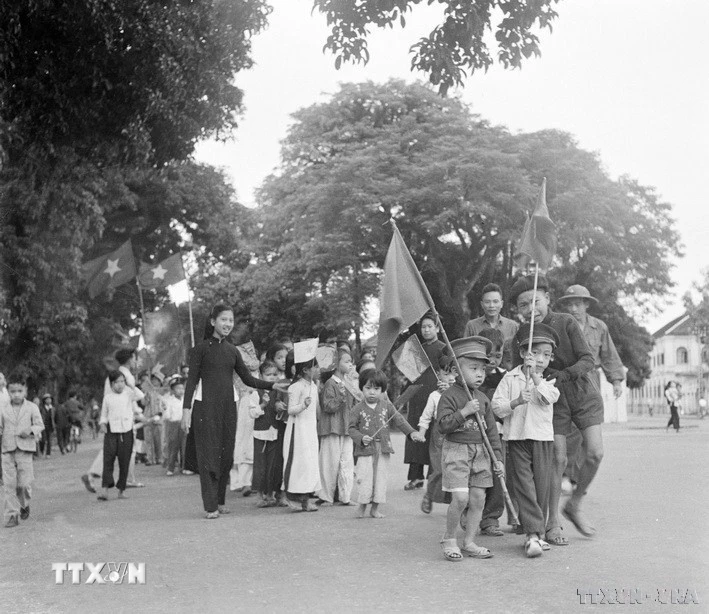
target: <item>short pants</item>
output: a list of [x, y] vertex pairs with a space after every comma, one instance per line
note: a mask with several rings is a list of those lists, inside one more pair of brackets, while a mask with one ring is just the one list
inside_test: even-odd
[[443, 477], [442, 482], [442, 490], [446, 492], [468, 492], [470, 487], [489, 488], [493, 486], [493, 478], [490, 459], [483, 444], [465, 443], [459, 443], [451, 442], [447, 440], [443, 440], [441, 460]]
[[602, 424], [604, 420], [604, 412], [603, 401], [597, 386], [588, 373], [575, 380], [563, 383], [559, 386], [560, 394], [558, 401], [554, 403], [553, 420], [554, 434], [568, 436], [573, 432], [573, 424], [581, 431], [590, 426]]

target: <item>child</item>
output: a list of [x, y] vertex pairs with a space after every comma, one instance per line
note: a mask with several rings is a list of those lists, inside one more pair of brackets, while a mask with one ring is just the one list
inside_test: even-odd
[[4, 510], [5, 526], [9, 528], [17, 526], [20, 518], [26, 520], [30, 514], [31, 485], [34, 479], [33, 470], [33, 456], [37, 448], [37, 443], [44, 427], [38, 406], [26, 399], [27, 393], [26, 379], [20, 374], [10, 374], [8, 381], [8, 391], [10, 403], [0, 402], [0, 435], [2, 458], [2, 473], [5, 499]]
[[166, 466], [166, 476], [173, 476], [175, 471], [179, 452], [181, 465], [184, 463], [184, 450], [185, 438], [184, 433], [181, 428], [181, 422], [183, 413], [182, 404], [185, 388], [183, 379], [179, 376], [175, 376], [169, 381], [170, 393], [163, 399], [164, 405], [164, 411], [163, 415], [165, 438], [167, 443]]
[[[447, 513], [446, 531], [441, 542], [446, 560], [457, 562], [462, 560], [461, 548], [457, 544], [456, 533], [462, 511], [468, 506], [467, 520], [462, 551], [468, 556], [476, 558], [489, 558], [493, 555], [489, 550], [474, 543], [474, 537], [482, 512], [485, 500], [485, 490], [493, 485], [491, 461], [495, 472], [501, 476], [503, 472], [501, 445], [488, 398], [478, 390], [485, 378], [488, 361], [487, 355], [492, 348], [491, 342], [484, 337], [474, 336], [452, 341], [452, 348], [459, 363], [461, 372], [454, 385], [444, 392], [438, 405], [438, 426], [445, 437], [442, 448], [443, 490], [452, 493], [452, 500]], [[496, 458], [490, 459], [484, 445], [478, 422], [473, 416], [476, 412], [486, 432]], [[473, 400], [469, 400], [463, 381], [471, 392]]]
[[283, 453], [284, 461], [283, 487], [290, 501], [300, 503], [302, 511], [313, 512], [319, 509], [310, 499], [313, 494], [319, 492], [321, 488], [318, 454], [317, 418], [319, 412], [318, 389], [315, 381], [318, 375], [317, 362], [313, 359], [307, 362], [295, 364], [295, 380], [288, 390], [288, 422], [286, 427]]
[[371, 503], [370, 517], [375, 518], [384, 518], [384, 514], [378, 511], [379, 505], [386, 502], [386, 494], [389, 458], [394, 452], [390, 439], [389, 422], [393, 421], [400, 430], [414, 441], [422, 443], [426, 440], [398, 412], [385, 394], [387, 386], [387, 376], [380, 370], [369, 369], [362, 372], [359, 378], [359, 387], [363, 394], [363, 400], [353, 407], [350, 415], [349, 434], [355, 445], [354, 454], [358, 461], [355, 467], [356, 501], [359, 505], [357, 516], [361, 518], [365, 516], [367, 504]]
[[[430, 394], [436, 389], [439, 383], [434, 370], [446, 345], [438, 339], [439, 330], [437, 317], [429, 311], [420, 319], [420, 332], [422, 340], [422, 347], [427, 356], [429, 364], [435, 366], [428, 369], [419, 378], [416, 383], [420, 388], [408, 403], [407, 420], [412, 427], [417, 428], [419, 420]], [[405, 491], [424, 487], [424, 467], [430, 463], [428, 446], [415, 443], [411, 440], [407, 440], [404, 453], [404, 463], [409, 465], [408, 482], [404, 487]]]
[[[254, 420], [253, 443], [254, 450], [253, 459], [253, 487], [261, 497], [256, 506], [260, 508], [277, 506], [276, 494], [279, 490], [282, 480], [282, 444], [279, 448], [278, 434], [279, 421], [278, 414], [286, 409], [285, 403], [279, 399], [276, 391], [262, 391], [259, 405], [251, 408], [251, 416]], [[279, 370], [277, 364], [273, 361], [266, 359], [260, 366], [261, 378], [265, 381], [277, 381], [279, 377]]]
[[[237, 425], [233, 453], [233, 466], [230, 472], [230, 491], [241, 492], [242, 496], [247, 497], [251, 495], [252, 490], [254, 451], [254, 440], [253, 436], [254, 426], [253, 412], [259, 407], [260, 394], [258, 390], [246, 386], [241, 382], [237, 382], [238, 399], [237, 406]], [[249, 361], [249, 368], [253, 378], [259, 376], [258, 364], [255, 360], [253, 362]], [[257, 368], [251, 369], [252, 366]]]
[[[102, 493], [97, 496], [98, 500], [105, 502], [108, 498], [108, 490], [115, 485], [118, 490], [118, 498], [126, 498], [124, 493], [128, 475], [128, 468], [133, 448], [133, 432], [134, 416], [139, 413], [134, 403], [142, 398], [142, 394], [138, 395], [134, 390], [126, 386], [126, 379], [122, 371], [111, 371], [108, 376], [111, 388], [110, 392], [104, 396], [99, 424], [102, 433], [104, 433], [103, 452]], [[119, 474], [118, 481], [114, 484], [113, 476], [114, 462], [118, 458]]]
[[[503, 334], [499, 329], [485, 328], [478, 334], [490, 340], [492, 344], [492, 349], [488, 357], [489, 361], [485, 379], [479, 390], [487, 396], [490, 402], [496, 389], [506, 372], [501, 366], [505, 341]], [[499, 520], [505, 508], [504, 492], [499, 478], [493, 474], [493, 487], [486, 490], [486, 498], [479, 529], [482, 535], [500, 537], [504, 535], [499, 525]], [[503, 459], [506, 459], [506, 452], [505, 443], [500, 437]], [[498, 431], [501, 430], [502, 421], [498, 419]], [[507, 488], [511, 493], [511, 488]], [[516, 530], [517, 526], [512, 527]]]
[[549, 326], [539, 323], [534, 326], [531, 353], [527, 352], [530, 335], [530, 327], [528, 323], [521, 327], [516, 336], [524, 363], [505, 375], [493, 396], [492, 404], [494, 413], [504, 419], [503, 431], [508, 448], [508, 471], [519, 506], [519, 515], [522, 526], [526, 534], [525, 553], [530, 558], [540, 556], [549, 546], [542, 538], [545, 534], [553, 461], [554, 430], [553, 425], [553, 404], [558, 400], [560, 393], [553, 380], [547, 381], [541, 376], [553, 357], [553, 352], [559, 342], [558, 334]]
[[286, 362], [288, 354], [288, 349], [284, 344], [276, 343], [269, 347], [265, 356], [265, 360], [272, 362], [276, 365], [278, 372], [278, 379], [282, 379], [288, 377], [286, 374]]
[[421, 503], [421, 510], [428, 515], [432, 511], [432, 502], [441, 503], [450, 503], [450, 494], [442, 492], [441, 448], [442, 450], [443, 437], [436, 423], [436, 415], [439, 401], [441, 397], [441, 390], [447, 389], [455, 380], [457, 373], [452, 365], [452, 358], [446, 354], [442, 354], [439, 360], [438, 378], [441, 383], [438, 389], [431, 393], [418, 424], [419, 434], [425, 436], [432, 423], [429, 447], [430, 465], [431, 470], [428, 478], [426, 491]]
[[53, 418], [55, 411], [52, 395], [47, 393], [42, 395], [39, 407], [44, 427], [39, 444], [39, 452], [45, 457], [51, 456], [51, 438], [53, 430]]
[[350, 351], [338, 350], [335, 371], [325, 384], [322, 391], [322, 401], [320, 418], [318, 424], [318, 432], [320, 444], [319, 462], [322, 488], [319, 494], [321, 505], [333, 505], [335, 498], [336, 488], [342, 505], [349, 505], [354, 478], [353, 443], [348, 433], [349, 415], [355, 400], [346, 388], [345, 381], [353, 367]]

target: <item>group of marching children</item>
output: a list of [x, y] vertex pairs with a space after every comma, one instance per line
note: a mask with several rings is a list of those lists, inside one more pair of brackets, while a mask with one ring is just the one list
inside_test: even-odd
[[[475, 543], [476, 534], [502, 536], [498, 521], [505, 507], [502, 483], [504, 479], [514, 500], [515, 510], [508, 510], [508, 517], [519, 516], [519, 525], [514, 526], [515, 532], [525, 534], [524, 550], [527, 557], [536, 558], [551, 547], [545, 540], [553, 466], [554, 429], [553, 424], [553, 408], [560, 394], [553, 378], [545, 379], [542, 375], [549, 365], [559, 344], [559, 336], [552, 327], [540, 322], [532, 328], [527, 323], [520, 327], [515, 338], [521, 364], [510, 371], [501, 368], [504, 338], [498, 329], [485, 329], [478, 335], [455, 340], [451, 344], [453, 355], [441, 354], [438, 366], [439, 389], [431, 393], [418, 423], [420, 436], [431, 430], [429, 449], [431, 468], [421, 510], [430, 512], [430, 502], [449, 502], [446, 519], [446, 528], [441, 543], [445, 560], [455, 562], [462, 561], [464, 556], [486, 559], [494, 556], [490, 550]], [[481, 429], [485, 431], [493, 453], [492, 459], [484, 443]], [[462, 546], [458, 539], [459, 528], [463, 530]]]
[[393, 424], [417, 442], [424, 438], [400, 415], [386, 395], [387, 379], [383, 372], [376, 369], [371, 357], [364, 354], [355, 368], [350, 348], [345, 345], [332, 347], [333, 365], [327, 373], [321, 373], [315, 358], [296, 363], [294, 352], [282, 344], [269, 348], [259, 368], [261, 380], [289, 384], [287, 394], [275, 389], [257, 392], [258, 402], [250, 404], [249, 417], [253, 422], [253, 474], [250, 486], [242, 488], [245, 495], [252, 488], [259, 494], [258, 507], [289, 506], [294, 509], [310, 512], [338, 503], [345, 505], [358, 504], [357, 516], [364, 517], [369, 504], [371, 518], [384, 518], [378, 506], [386, 502], [387, 471], [392, 448], [389, 427]]

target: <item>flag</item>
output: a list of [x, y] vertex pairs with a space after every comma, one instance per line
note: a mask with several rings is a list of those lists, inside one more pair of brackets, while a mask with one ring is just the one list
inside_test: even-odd
[[396, 226], [392, 221], [394, 233], [385, 259], [383, 283], [380, 298], [380, 314], [376, 363], [377, 367], [381, 366], [399, 334], [417, 321], [429, 310], [433, 308], [433, 302], [422, 278]]
[[116, 250], [108, 254], [89, 261], [82, 265], [82, 276], [87, 283], [89, 294], [92, 299], [107, 289], [118, 287], [131, 280], [136, 276], [136, 268], [132, 248], [131, 240], [129, 239]]
[[189, 330], [181, 325], [185, 318], [180, 318], [180, 308], [171, 304], [157, 311], [145, 313], [142, 336], [145, 344], [139, 365], [139, 369], [150, 369], [154, 372], [164, 376], [176, 373], [185, 359], [189, 345]]
[[316, 351], [315, 357], [321, 371], [327, 372], [336, 370], [337, 365], [337, 350], [331, 346], [327, 345], [319, 345]]
[[252, 372], [258, 370], [260, 362], [257, 353], [256, 349], [252, 341], [247, 342], [236, 346], [239, 351], [244, 362], [248, 370]]
[[399, 348], [392, 353], [392, 358], [396, 366], [407, 379], [413, 383], [431, 366], [430, 362], [417, 336], [412, 334]]
[[294, 363], [301, 363], [308, 362], [316, 357], [316, 353], [318, 345], [318, 338], [312, 338], [306, 340], [294, 343], [293, 349], [294, 351]]
[[142, 262], [140, 266], [139, 282], [141, 287], [150, 289], [163, 288], [181, 281], [185, 279], [185, 275], [183, 266], [181, 253], [178, 252], [155, 265], [150, 265]]
[[546, 202], [546, 178], [544, 178], [540, 191], [538, 201], [532, 216], [528, 218], [525, 224], [515, 258], [517, 265], [521, 268], [526, 268], [532, 260], [537, 264], [541, 270], [546, 271], [551, 264], [557, 246], [556, 231], [555, 226], [550, 218]]

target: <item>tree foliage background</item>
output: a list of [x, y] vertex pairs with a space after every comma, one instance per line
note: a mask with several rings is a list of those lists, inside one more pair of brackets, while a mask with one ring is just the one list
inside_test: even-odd
[[[78, 272], [81, 261], [108, 252], [131, 236], [139, 259], [153, 262], [185, 246], [195, 245], [198, 259], [207, 264], [216, 258], [238, 263], [239, 206], [222, 174], [190, 159], [197, 140], [226, 135], [237, 126], [243, 93], [232, 84], [235, 73], [251, 66], [250, 37], [264, 27], [270, 8], [261, 0], [164, 3], [151, 0], [86, 0], [66, 3], [32, 0], [0, 3], [0, 252], [2, 291], [0, 298], [0, 355], [2, 368], [26, 366], [34, 387], [71, 382], [97, 386], [103, 379], [101, 362], [93, 352], [107, 351], [98, 342], [137, 324], [137, 292], [127, 285], [95, 302], [89, 302]], [[166, 297], [150, 295], [148, 309]]]
[[231, 290], [258, 339], [271, 339], [280, 334], [300, 336], [325, 327], [359, 332], [366, 318], [368, 305], [378, 295], [379, 277], [391, 233], [387, 220], [395, 218], [451, 334], [460, 335], [467, 320], [477, 314], [481, 287], [493, 281], [507, 287], [513, 275], [514, 242], [519, 238], [527, 211], [532, 209], [543, 176], [548, 180], [547, 197], [551, 216], [558, 226], [559, 251], [550, 277], [557, 297], [571, 283], [584, 283], [600, 300], [600, 316], [607, 320], [629, 372], [629, 384], [638, 386], [649, 373], [645, 357], [653, 341], [619, 304], [628, 297], [636, 308], [650, 308], [654, 297], [671, 287], [669, 258], [680, 253], [669, 205], [660, 201], [653, 190], [627, 177], [610, 179], [598, 156], [581, 149], [569, 134], [554, 130], [514, 135], [503, 127], [490, 125], [456, 99], [442, 98], [425, 86], [391, 81], [385, 84], [345, 84], [329, 101], [300, 110], [283, 144], [281, 168], [264, 182], [258, 198], [259, 232], [252, 237], [252, 264], [239, 272], [223, 266], [210, 280], [212, 291], [227, 274]]
[[[100, 358], [140, 325], [136, 288], [127, 284], [90, 302], [79, 274], [80, 262], [110, 251], [131, 237], [138, 259], [154, 263], [181, 248], [192, 252], [198, 328], [210, 303], [226, 300], [236, 305], [240, 338], [252, 337], [261, 347], [278, 338], [310, 336], [325, 327], [360, 336], [377, 288], [390, 233], [386, 220], [395, 216], [451, 333], [459, 333], [468, 317], [476, 314], [479, 289], [490, 280], [506, 283], [513, 273], [514, 244], [543, 176], [547, 176], [550, 212], [560, 229], [560, 248], [552, 279], [558, 292], [571, 282], [585, 283], [598, 298], [634, 383], [648, 373], [641, 358], [650, 338], [616, 302], [621, 297], [640, 309], [671, 285], [668, 261], [680, 251], [669, 208], [651, 189], [628, 178], [610, 179], [595, 154], [581, 150], [570, 135], [555, 130], [515, 135], [478, 117], [456, 99], [443, 98], [427, 87], [399, 82], [347, 84], [328, 101], [299, 111], [283, 146], [281, 168], [264, 182], [254, 211], [240, 205], [222, 173], [192, 160], [195, 143], [204, 138], [228, 138], [237, 127], [244, 95], [233, 83], [234, 74], [251, 66], [251, 38], [265, 27], [270, 8], [263, 0], [216, 0], [170, 3], [153, 0], [79, 0], [67, 3], [32, 0], [0, 3], [0, 369], [27, 367], [33, 387], [63, 392], [69, 384], [99, 389], [104, 375]], [[466, 75], [495, 61], [485, 33], [495, 32], [498, 59], [505, 67], [519, 67], [525, 57], [539, 53], [537, 31], [552, 26], [555, 2], [443, 1], [444, 21], [414, 47], [413, 67], [424, 71], [442, 94]], [[399, 23], [422, 0], [314, 1], [315, 8], [326, 15], [333, 31], [325, 46], [342, 60], [366, 61], [367, 29]], [[146, 293], [146, 309], [156, 309], [169, 300], [164, 292]]]

